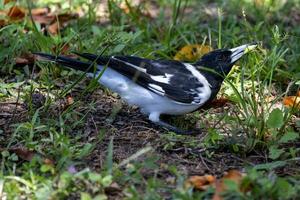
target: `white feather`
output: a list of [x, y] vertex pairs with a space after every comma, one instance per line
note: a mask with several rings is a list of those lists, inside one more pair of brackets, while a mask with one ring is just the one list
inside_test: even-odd
[[[99, 82], [106, 87], [119, 94], [128, 104], [133, 105], [139, 106], [144, 114], [151, 114], [157, 113], [154, 115], [164, 114], [179, 115], [191, 112], [197, 109], [202, 104], [186, 104], [177, 102], [170, 99], [164, 96], [155, 93], [150, 90], [144, 88], [144, 87], [140, 86], [130, 79], [113, 70], [112, 68], [106, 68], [102, 76], [100, 77]], [[98, 66], [98, 70], [102, 71], [104, 67], [102, 66]], [[90, 73], [89, 72], [88, 76], [93, 78], [94, 74]], [[155, 86], [157, 90], [158, 89], [163, 89], [157, 87]]]
[[117, 60], [117, 61], [125, 63], [125, 64], [134, 68], [138, 70], [139, 71], [146, 73], [146, 69], [144, 68], [140, 68], [142, 67], [137, 66], [125, 61], [119, 59], [114, 56], [113, 56], [110, 58]]
[[210, 98], [211, 94], [211, 86], [207, 80], [195, 67], [188, 63], [184, 63], [185, 66], [187, 70], [188, 70], [197, 78], [200, 83], [202, 83], [203, 87], [200, 87], [196, 89], [200, 92], [198, 92], [198, 99], [201, 99], [199, 103], [199, 101], [195, 102], [194, 103], [202, 105], [204, 103]]
[[169, 84], [168, 83], [170, 82], [170, 78], [174, 75], [170, 74], [166, 74], [164, 75], [150, 76], [151, 78], [152, 79], [158, 82], [165, 83]]
[[164, 95], [165, 92], [162, 87], [154, 84], [149, 84], [149, 87], [154, 88], [152, 89], [156, 89], [154, 90], [158, 92], [162, 95]]

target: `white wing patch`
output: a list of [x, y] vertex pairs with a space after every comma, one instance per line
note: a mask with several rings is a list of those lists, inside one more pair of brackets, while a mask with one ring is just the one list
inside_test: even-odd
[[209, 85], [211, 88], [211, 86], [205, 77], [192, 65], [188, 63], [182, 63], [185, 65], [186, 69], [190, 71], [199, 81], [200, 82], [204, 85]]
[[169, 84], [170, 80], [170, 78], [174, 76], [175, 75], [170, 74], [166, 74], [164, 75], [150, 76], [151, 78], [152, 79], [158, 82]]
[[160, 94], [160, 95], [164, 95], [165, 93], [165, 92], [162, 87], [155, 84], [149, 84], [147, 85], [151, 88], [150, 89], [154, 90]]
[[202, 104], [204, 103], [210, 98], [211, 94], [211, 86], [207, 80], [195, 67], [190, 64], [186, 63], [184, 63], [185, 66], [187, 70], [188, 70], [197, 78], [199, 82], [203, 84], [203, 87], [200, 87], [196, 89], [197, 91], [197, 97], [195, 97], [195, 100], [191, 103]]
[[121, 60], [117, 58], [114, 57], [116, 56], [112, 56], [111, 58], [124, 63], [127, 65], [132, 67], [138, 70], [139, 71], [144, 72], [142, 73], [146, 73], [146, 69], [140, 67], [132, 64], [128, 62]]

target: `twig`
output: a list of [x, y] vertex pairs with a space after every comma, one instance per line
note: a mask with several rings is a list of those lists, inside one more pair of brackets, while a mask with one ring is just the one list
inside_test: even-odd
[[200, 155], [201, 163], [205, 166], [208, 171], [212, 171], [210, 169], [204, 160], [201, 154]]

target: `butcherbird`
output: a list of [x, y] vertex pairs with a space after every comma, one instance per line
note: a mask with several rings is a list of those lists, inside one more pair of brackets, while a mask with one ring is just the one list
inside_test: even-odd
[[235, 62], [239, 60], [245, 53], [257, 46], [256, 43], [243, 45], [230, 49], [220, 49], [212, 51], [200, 58], [200, 60], [194, 63], [188, 63], [172, 60], [154, 60], [142, 58], [134, 56], [100, 56], [88, 53], [75, 53], [81, 57], [89, 61], [83, 61], [62, 56], [56, 56], [44, 53], [33, 53], [43, 60], [48, 60], [73, 69], [83, 71], [90, 77], [97, 77], [101, 72], [102, 74], [99, 80], [100, 84], [119, 94], [129, 105], [135, 105], [139, 107], [142, 113], [148, 115], [149, 120], [174, 132], [180, 134], [187, 134], [192, 132], [178, 129], [178, 128], [165, 122], [160, 119], [160, 114], [175, 115], [181, 115], [194, 111], [209, 101], [215, 98], [225, 77], [230, 71]]

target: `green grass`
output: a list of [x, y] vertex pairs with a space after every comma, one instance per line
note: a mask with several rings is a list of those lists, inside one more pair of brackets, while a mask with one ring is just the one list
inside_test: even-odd
[[[42, 34], [40, 24], [33, 24], [30, 17], [0, 28], [0, 111], [4, 120], [0, 122], [0, 140], [1, 156], [0, 179], [0, 194], [9, 199], [21, 198], [28, 199], [63, 199], [67, 198], [84, 199], [190, 199], [210, 199], [215, 191], [212, 187], [203, 192], [186, 188], [184, 183], [188, 175], [210, 173], [219, 176], [230, 168], [243, 169], [247, 175], [242, 183], [252, 188], [243, 194], [236, 186], [228, 183], [229, 191], [224, 194], [227, 199], [298, 199], [300, 191], [299, 182], [299, 132], [300, 128], [299, 110], [282, 107], [282, 98], [287, 95], [293, 95], [299, 90], [300, 68], [300, 39], [299, 14], [300, 2], [296, 0], [286, 1], [265, 1], [265, 5], [259, 5], [247, 0], [217, 1], [158, 0], [153, 7], [158, 11], [154, 19], [140, 14], [152, 5], [147, 1], [136, 7], [128, 1], [124, 1], [130, 12], [126, 14], [118, 7], [120, 1], [108, 0], [108, 24], [100, 24], [97, 15], [97, 7], [84, 1], [75, 0], [71, 6], [69, 1], [58, 1], [61, 5], [60, 12], [73, 12], [80, 6], [85, 12], [84, 17], [72, 21], [55, 36]], [[42, 51], [60, 54], [66, 44], [70, 45], [69, 52], [75, 51], [109, 55], [114, 54], [135, 55], [148, 58], [172, 59], [176, 52], [186, 44], [209, 44], [214, 48], [233, 47], [255, 41], [259, 42], [259, 48], [242, 58], [226, 79], [219, 94], [233, 102], [223, 108], [211, 108], [169, 120], [182, 127], [199, 126], [206, 130], [203, 135], [194, 137], [180, 136], [157, 129], [155, 133], [148, 124], [149, 133], [142, 132], [144, 124], [130, 132], [131, 129], [125, 126], [128, 121], [142, 120], [134, 109], [124, 106], [121, 110], [116, 95], [98, 85], [96, 81], [91, 81], [78, 72], [61, 69], [50, 63], [37, 62], [29, 66], [15, 66], [15, 58], [25, 53]], [[48, 5], [53, 9], [58, 7], [49, 1], [39, 1], [32, 3], [25, 1], [18, 1], [18, 5], [26, 7], [40, 7]], [[13, 148], [23, 147], [34, 152], [22, 156]], [[36, 102], [33, 93], [45, 97], [38, 107]], [[68, 95], [73, 97], [75, 103], [66, 103]], [[13, 4], [5, 5], [0, 0], [0, 8], [6, 8]], [[201, 160], [209, 166], [207, 170]], [[5, 111], [7, 106], [11, 106], [9, 111]], [[202, 169], [197, 168], [201, 164]]]

